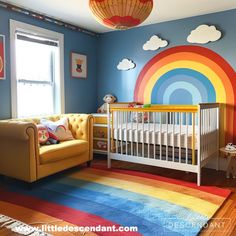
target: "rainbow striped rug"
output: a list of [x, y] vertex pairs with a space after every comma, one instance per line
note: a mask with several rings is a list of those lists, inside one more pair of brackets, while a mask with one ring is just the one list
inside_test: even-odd
[[108, 232], [96, 232], [100, 235], [145, 235], [149, 236], [160, 235], [197, 235], [201, 229], [213, 216], [229, 195], [231, 191], [209, 186], [197, 187], [195, 184], [144, 173], [132, 171], [112, 169], [110, 170], [98, 168], [84, 168], [61, 176], [47, 179], [41, 183], [32, 190], [27, 190], [21, 187], [13, 187], [1, 188], [0, 201], [3, 201], [37, 211], [79, 226], [113, 226], [117, 227], [122, 226], [128, 227], [133, 226], [137, 226], [138, 232], [119, 232], [114, 233]]

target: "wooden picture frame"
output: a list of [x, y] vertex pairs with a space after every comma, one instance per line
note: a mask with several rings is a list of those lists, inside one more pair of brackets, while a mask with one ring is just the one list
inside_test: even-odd
[[71, 52], [71, 76], [72, 78], [76, 78], [87, 79], [87, 55], [82, 54], [75, 52]]
[[5, 37], [4, 35], [0, 35], [0, 80], [4, 80], [5, 79], [6, 71], [5, 72], [6, 68], [5, 63], [6, 65], [5, 58]]

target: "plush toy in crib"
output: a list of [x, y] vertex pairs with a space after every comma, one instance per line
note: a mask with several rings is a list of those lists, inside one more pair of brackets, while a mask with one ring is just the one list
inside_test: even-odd
[[116, 101], [116, 97], [111, 94], [107, 94], [103, 99], [104, 103], [105, 102], [97, 111], [99, 113], [107, 113], [107, 104], [111, 104], [115, 102]]

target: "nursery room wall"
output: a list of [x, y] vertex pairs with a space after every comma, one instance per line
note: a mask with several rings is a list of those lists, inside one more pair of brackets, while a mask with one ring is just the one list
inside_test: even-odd
[[[74, 31], [65, 28], [51, 23], [44, 22], [22, 14], [13, 12], [2, 8], [0, 8], [0, 34], [5, 35], [6, 67], [6, 79], [0, 81], [0, 119], [7, 119], [11, 117], [11, 108], [10, 69], [10, 47], [9, 24], [9, 19], [15, 20], [30, 24], [64, 34], [64, 67], [65, 75], [64, 73], [65, 91], [65, 109], [66, 113], [71, 113], [75, 112], [80, 113], [90, 113], [97, 109], [97, 104], [96, 72], [97, 64], [96, 60], [97, 46], [97, 37]], [[87, 79], [72, 79], [70, 74], [70, 59], [71, 51], [73, 51], [87, 55], [88, 65], [88, 75]]]
[[[235, 121], [236, 65], [236, 32], [232, 23], [236, 21], [236, 10], [227, 11], [162, 23], [136, 28], [126, 31], [117, 31], [104, 34], [99, 38], [98, 53], [98, 101], [101, 105], [104, 94], [111, 93], [115, 95], [120, 102], [126, 101], [140, 101], [145, 103], [190, 104], [195, 103], [199, 100], [201, 102], [212, 102], [219, 101], [228, 105], [223, 110], [221, 117], [221, 146], [229, 140], [236, 142]], [[203, 24], [212, 25], [223, 34], [218, 41], [203, 44], [191, 44], [187, 42], [187, 38], [194, 29]], [[162, 63], [167, 66], [171, 66], [162, 61], [168, 57], [174, 64], [177, 53], [182, 51], [184, 53], [189, 52], [194, 59], [204, 55], [204, 61], [198, 60], [193, 62], [197, 64], [192, 67], [190, 66], [192, 62], [186, 61], [175, 68], [170, 69], [161, 79], [149, 69], [155, 64]], [[154, 35], [158, 35], [162, 40], [166, 40], [169, 43], [164, 42], [162, 47], [155, 51], [149, 51], [143, 50], [143, 45]], [[125, 58], [129, 59], [130, 70], [118, 70], [117, 65]], [[140, 88], [140, 82], [146, 88], [150, 78], [159, 81], [153, 84], [150, 91]], [[164, 98], [164, 92], [174, 86], [172, 93], [167, 102]], [[206, 73], [208, 70], [208, 62], [213, 69], [213, 73]], [[159, 84], [160, 79], [168, 81], [167, 85]], [[225, 169], [226, 163], [221, 160], [220, 168]], [[214, 169], [215, 165], [214, 162], [209, 165]], [[156, 72], [164, 67], [156, 67]], [[221, 89], [216, 83], [221, 83]], [[218, 67], [214, 72], [214, 66]], [[208, 97], [204, 99], [204, 93]], [[226, 95], [226, 101], [222, 98]], [[178, 76], [179, 70], [180, 72], [180, 79]], [[200, 81], [203, 86], [198, 85]], [[219, 75], [217, 71], [221, 71]], [[184, 60], [185, 56], [181, 58]]]
[[[232, 10], [223, 12], [205, 15], [167, 22], [136, 28], [126, 31], [117, 31], [104, 34], [99, 38], [98, 53], [98, 101], [101, 105], [104, 94], [112, 93], [117, 97], [119, 102], [128, 101], [137, 101], [145, 103], [170, 104], [195, 104], [201, 102], [220, 102], [229, 106], [224, 110], [226, 118], [222, 119], [225, 134], [229, 137], [226, 141], [234, 139], [236, 142], [235, 121], [236, 65], [236, 32], [233, 24], [236, 20], [236, 10]], [[219, 40], [206, 43], [207, 44], [189, 43], [187, 39], [191, 32], [203, 24], [216, 27], [216, 33], [222, 34]], [[192, 54], [194, 65], [188, 61], [177, 64], [175, 69], [171, 68], [160, 78], [150, 69], [153, 64], [165, 59], [175, 63], [175, 56], [179, 52], [185, 53], [187, 52]], [[143, 46], [153, 35], [157, 35], [162, 41], [162, 47], [154, 51], [148, 50], [144, 50]], [[117, 66], [125, 58], [130, 60], [130, 70], [118, 70]], [[161, 67], [157, 66], [155, 72], [171, 65], [163, 62], [165, 66]], [[147, 88], [150, 79], [158, 81]], [[213, 68], [213, 73], [207, 72], [208, 66]], [[137, 85], [137, 81], [142, 82], [142, 88]], [[207, 61], [202, 61], [199, 56], [203, 56]], [[222, 78], [227, 74], [226, 79]], [[185, 55], [181, 60], [185, 60]], [[222, 96], [226, 97], [225, 101]], [[146, 80], [142, 79], [146, 76]]]
[[[236, 19], [236, 9], [227, 11], [194, 17], [157, 24], [135, 28], [125, 31], [118, 31], [102, 34], [99, 39], [98, 52], [98, 98], [99, 104], [102, 104], [102, 99], [105, 93], [113, 93], [118, 97], [119, 101], [132, 101], [134, 98], [134, 91], [136, 82], [139, 74], [148, 61], [156, 55], [169, 48], [181, 45], [199, 45], [210, 49], [222, 56], [236, 71], [236, 31], [233, 23]], [[222, 32], [222, 38], [215, 42], [210, 42], [204, 45], [196, 44], [191, 44], [187, 42], [187, 38], [191, 31], [202, 24], [213, 25]], [[168, 41], [168, 46], [154, 51], [144, 51], [142, 47], [153, 35], [157, 35], [161, 38]], [[136, 64], [136, 68], [126, 71], [120, 71], [116, 68], [118, 64], [124, 57], [132, 60]]]

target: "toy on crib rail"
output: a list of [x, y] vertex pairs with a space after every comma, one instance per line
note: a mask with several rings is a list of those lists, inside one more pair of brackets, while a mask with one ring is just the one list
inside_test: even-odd
[[107, 94], [103, 99], [104, 103], [105, 102], [97, 111], [99, 113], [107, 113], [107, 104], [111, 104], [115, 102], [116, 101], [116, 97], [111, 94]]

